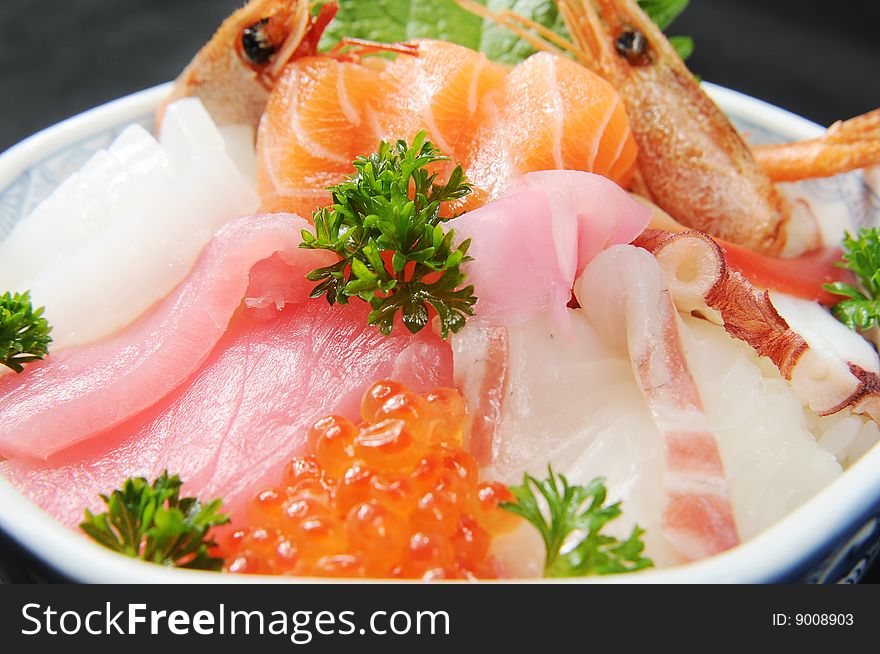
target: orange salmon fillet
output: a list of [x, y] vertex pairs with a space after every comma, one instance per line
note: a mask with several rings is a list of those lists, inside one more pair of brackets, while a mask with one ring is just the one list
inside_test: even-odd
[[309, 218], [314, 210], [330, 202], [326, 187], [344, 180], [353, 170], [350, 162], [357, 156], [374, 152], [380, 140], [410, 139], [424, 129], [432, 142], [451, 158], [450, 164], [436, 171], [442, 176], [461, 163], [475, 192], [451, 210], [457, 212], [472, 209], [501, 196], [513, 180], [527, 172], [556, 169], [574, 169], [601, 174], [624, 186], [631, 179], [637, 150], [621, 100], [612, 86], [587, 69], [563, 57], [546, 53], [536, 54], [512, 69], [489, 61], [482, 53], [441, 41], [419, 40], [419, 56], [399, 56], [394, 62], [341, 62], [328, 57], [311, 57], [293, 61], [276, 84], [260, 124], [257, 141], [259, 190], [264, 211], [290, 211]]

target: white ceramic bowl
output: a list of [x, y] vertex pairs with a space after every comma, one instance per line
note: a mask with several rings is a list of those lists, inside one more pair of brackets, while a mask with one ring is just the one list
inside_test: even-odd
[[[875, 447], [832, 484], [770, 529], [734, 549], [704, 561], [671, 569], [646, 571], [638, 574], [570, 580], [570, 583], [594, 582], [708, 582], [857, 581], [880, 550], [880, 447]], [[253, 577], [168, 569], [122, 557], [95, 544], [51, 519], [0, 477], [0, 549], [8, 576], [63, 579], [92, 582], [207, 582], [254, 581]], [[5, 238], [14, 224], [98, 149], [107, 146], [124, 126], [135, 121], [151, 128], [153, 112], [169, 87], [160, 86], [103, 105], [42, 131], [0, 155], [0, 239]], [[705, 84], [711, 96], [754, 141], [803, 139], [816, 136], [822, 129], [803, 118], [736, 92]], [[816, 201], [850, 213], [857, 224], [880, 224], [880, 199], [856, 174], [807, 183], [806, 190]], [[262, 577], [266, 581], [303, 581], [299, 579]], [[10, 571], [11, 566], [29, 567]]]

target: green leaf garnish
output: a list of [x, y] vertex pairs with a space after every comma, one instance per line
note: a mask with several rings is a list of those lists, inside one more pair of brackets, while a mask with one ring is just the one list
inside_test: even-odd
[[844, 282], [823, 283], [823, 289], [846, 298], [835, 305], [832, 310], [833, 314], [851, 329], [865, 331], [870, 329], [880, 321], [880, 228], [861, 228], [855, 238], [846, 232], [843, 244], [844, 251], [841, 262], [836, 263], [838, 267], [849, 269], [856, 275], [860, 288]]
[[694, 50], [694, 42], [692, 37], [686, 36], [671, 36], [668, 40], [682, 60], [688, 59], [692, 54]]
[[[452, 0], [339, 0], [339, 12], [326, 31], [321, 42], [323, 47], [331, 47], [343, 37], [354, 37], [383, 42], [399, 42], [419, 38], [428, 38], [449, 41], [484, 53], [491, 59], [502, 63], [517, 64], [535, 52], [530, 45], [505, 28], [465, 10]], [[495, 11], [508, 9], [564, 35], [565, 29], [555, 0], [476, 0]]]
[[689, 0], [637, 0], [639, 6], [661, 30], [666, 30], [689, 5]]
[[[463, 9], [455, 0], [338, 0], [339, 12], [323, 34], [321, 46], [328, 49], [347, 36], [383, 42], [399, 42], [419, 38], [428, 38], [449, 41], [484, 53], [489, 59], [506, 64], [517, 64], [536, 52], [533, 47], [506, 28]], [[556, 0], [475, 0], [495, 12], [509, 10], [570, 40]], [[638, 0], [640, 6], [652, 20], [665, 30], [688, 5], [688, 0]], [[693, 51], [693, 41], [687, 37], [672, 37], [670, 41], [684, 60]]]
[[29, 291], [22, 294], [7, 292], [0, 296], [0, 363], [18, 373], [22, 372], [24, 364], [44, 358], [48, 353], [48, 346], [52, 340], [49, 335], [51, 327], [43, 316], [44, 308], [33, 309]]
[[[689, 0], [637, 0], [640, 7], [659, 28], [665, 31], [689, 5]], [[688, 59], [694, 51], [694, 42], [692, 38], [687, 36], [669, 36], [668, 40], [683, 61]]]
[[309, 272], [307, 278], [318, 283], [312, 291], [311, 298], [325, 297], [330, 304], [347, 304], [352, 296], [368, 302], [372, 308], [368, 321], [386, 335], [391, 333], [396, 315], [401, 313], [403, 324], [415, 334], [428, 324], [430, 305], [438, 312], [442, 338], [463, 327], [476, 301], [472, 286], [460, 287], [466, 279], [459, 266], [470, 259], [467, 255], [470, 239], [456, 245], [453, 230], [444, 231], [440, 223], [448, 219], [440, 216], [441, 204], [465, 197], [471, 189], [460, 166], [454, 168], [446, 184], [435, 184], [436, 175], [427, 169], [433, 164], [449, 160], [426, 139], [426, 132], [420, 132], [410, 146], [402, 139], [391, 145], [382, 141], [377, 152], [367, 157], [360, 156], [352, 163], [357, 174], [330, 189], [334, 203], [314, 213], [314, 234], [303, 230], [301, 248], [330, 250], [341, 258], [338, 262]]
[[548, 479], [541, 481], [525, 473], [522, 485], [509, 487], [517, 502], [503, 502], [499, 506], [526, 519], [539, 531], [545, 544], [545, 577], [573, 577], [631, 572], [654, 566], [653, 562], [642, 555], [644, 544], [640, 538], [644, 531], [636, 525], [628, 538], [623, 541], [601, 533], [605, 525], [621, 515], [620, 502], [605, 506], [607, 492], [603, 478], [596, 478], [585, 486], [571, 486], [563, 475], [558, 475], [548, 466]]
[[169, 477], [166, 471], [151, 484], [143, 477], [126, 479], [121, 489], [114, 490], [110, 496], [100, 495], [107, 506], [107, 511], [96, 515], [86, 509], [85, 520], [79, 525], [82, 530], [101, 545], [125, 555], [161, 565], [204, 570], [221, 570], [224, 560], [209, 554], [209, 549], [217, 544], [209, 536], [210, 528], [228, 523], [230, 517], [219, 512], [222, 502], [218, 498], [204, 505], [192, 497], [179, 498], [182, 482], [177, 475]]

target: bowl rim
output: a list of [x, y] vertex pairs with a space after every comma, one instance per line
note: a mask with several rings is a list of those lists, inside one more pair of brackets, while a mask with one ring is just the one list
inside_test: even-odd
[[[647, 570], [633, 575], [552, 580], [552, 583], [757, 583], [778, 580], [790, 572], [801, 568], [862, 524], [855, 522], [880, 501], [880, 446], [875, 446], [839, 477], [777, 523], [733, 549], [705, 560], [666, 569]], [[339, 580], [253, 575], [232, 575], [166, 568], [121, 556], [94, 543], [50, 517], [0, 476], [0, 529], [27, 552], [52, 569], [72, 580], [103, 583], [252, 583], [256, 581], [271, 583], [400, 583], [388, 580]], [[156, 108], [171, 88], [169, 82], [114, 100], [67, 119], [37, 133], [0, 154], [0, 192], [49, 155], [109, 129], [143, 118]], [[813, 138], [823, 132], [821, 126], [788, 111], [742, 93], [706, 82], [702, 85], [725, 112], [790, 139]], [[490, 583], [548, 583], [548, 580], [498, 580]]]

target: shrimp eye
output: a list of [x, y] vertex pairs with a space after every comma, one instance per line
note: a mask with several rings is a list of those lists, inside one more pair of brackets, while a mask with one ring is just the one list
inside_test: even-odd
[[257, 65], [265, 65], [275, 52], [275, 47], [268, 39], [265, 28], [269, 19], [262, 19], [244, 29], [241, 36], [241, 44], [243, 53], [252, 64]]
[[646, 63], [646, 57], [648, 45], [646, 37], [639, 30], [626, 30], [621, 33], [615, 42], [615, 47], [618, 53], [625, 58], [632, 64], [641, 64]]

